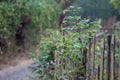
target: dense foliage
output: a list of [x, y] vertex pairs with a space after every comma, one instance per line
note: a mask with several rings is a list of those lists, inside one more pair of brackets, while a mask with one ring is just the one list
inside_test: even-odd
[[[93, 21], [89, 19], [82, 19], [78, 16], [71, 14], [74, 13], [75, 13], [77, 9], [81, 9], [80, 8], [76, 8], [72, 6], [70, 8], [62, 12], [65, 13], [69, 14], [69, 16], [66, 16], [64, 21], [62, 22], [65, 23], [70, 23], [67, 26], [62, 28], [62, 32], [61, 32], [57, 30], [51, 30], [49, 29], [45, 31], [45, 35], [43, 35], [39, 45], [38, 44], [38, 48], [34, 53], [36, 53], [35, 58], [36, 58], [36, 62], [32, 65], [32, 70], [37, 73], [39, 74], [40, 79], [45, 80], [51, 80], [64, 79], [68, 79], [69, 77], [73, 78], [76, 77], [76, 73], [84, 73], [84, 65], [82, 65], [82, 61], [83, 55], [84, 54], [81, 49], [86, 48], [87, 48], [87, 43], [90, 37], [91, 39], [95, 33], [99, 31], [99, 24], [100, 24], [98, 20], [94, 21]], [[76, 64], [76, 67], [73, 68], [73, 65], [69, 63], [62, 61], [63, 60], [67, 60], [67, 59]], [[56, 62], [56, 60], [62, 60], [61, 61], [57, 66]], [[61, 70], [62, 66], [63, 68], [65, 65], [65, 68], [62, 72]], [[79, 76], [79, 79], [83, 77], [84, 76]], [[76, 25], [74, 24], [75, 22], [76, 24]], [[31, 55], [34, 56], [33, 54]], [[89, 35], [90, 34], [92, 35]], [[58, 56], [55, 56], [56, 55]]]
[[[32, 57], [36, 60], [31, 67], [33, 71], [37, 73], [39, 77], [39, 79], [46, 80], [62, 80], [60, 79], [66, 80], [69, 78], [75, 78], [78, 80], [83, 78], [86, 68], [86, 62], [84, 59], [85, 55], [87, 55], [88, 43], [89, 39], [93, 38], [95, 34], [99, 32], [101, 27], [100, 25], [102, 21], [98, 18], [106, 19], [110, 17], [115, 15], [118, 16], [118, 13], [114, 8], [109, 2], [110, 0], [0, 0], [0, 54], [2, 49], [2, 51], [9, 51], [11, 52], [21, 50], [21, 47], [26, 48], [34, 47], [34, 45], [37, 45], [37, 50], [36, 48], [30, 56]], [[16, 33], [19, 32], [19, 28], [23, 25], [29, 24], [27, 23], [31, 24], [24, 27], [24, 31], [26, 35], [26, 39], [25, 46], [17, 45], [16, 42]], [[97, 55], [95, 63], [99, 64], [100, 62], [100, 54], [99, 56], [100, 50], [100, 45], [98, 42], [98, 46], [95, 48], [97, 53], [95, 54]], [[119, 9], [120, 4], [118, 0], [112, 0], [111, 1], [115, 7], [115, 8]], [[115, 55], [117, 60], [119, 59], [118, 55]], [[71, 6], [69, 5], [75, 5], [78, 7]], [[106, 76], [106, 72], [104, 72], [104, 76]], [[116, 41], [118, 42], [118, 36]], [[76, 75], [77, 72], [80, 75]], [[119, 63], [116, 61], [117, 65]], [[62, 15], [62, 19], [61, 17], [60, 15]]]
[[[17, 50], [15, 42], [15, 35], [17, 30], [20, 26], [21, 22], [23, 21], [25, 16], [28, 16], [31, 21], [31, 25], [30, 25], [27, 27], [26, 28], [27, 42], [26, 41], [27, 46], [31, 46], [32, 43], [33, 45], [38, 43], [40, 39], [40, 35], [42, 31], [47, 28], [56, 28], [58, 24], [59, 19], [60, 9], [59, 5], [53, 0], [7, 0], [5, 1], [1, 0], [0, 3], [0, 47], [2, 47], [6, 46], [7, 51], [10, 50], [15, 51], [13, 50]], [[28, 45], [29, 44], [31, 45]]]
[[116, 7], [114, 8], [119, 9], [120, 5], [120, 1], [118, 0], [111, 0], [111, 3]]

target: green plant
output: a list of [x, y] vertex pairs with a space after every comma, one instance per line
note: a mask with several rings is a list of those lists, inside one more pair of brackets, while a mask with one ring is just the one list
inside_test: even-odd
[[[63, 20], [64, 24], [67, 24], [67, 29], [64, 25], [63, 28], [63, 33], [68, 33], [63, 35], [64, 39], [63, 44], [64, 44], [60, 50], [58, 49], [59, 52], [63, 54], [60, 55], [60, 60], [66, 61], [67, 60], [71, 62], [69, 63], [67, 62], [63, 62], [57, 67], [64, 67], [65, 65], [65, 69], [60, 73], [58, 78], [61, 79], [61, 78], [64, 79], [68, 79], [69, 77], [73, 78], [73, 77], [78, 79], [79, 78], [83, 78], [82, 74], [84, 74], [85, 70], [85, 64], [83, 64], [83, 60], [82, 60], [85, 56], [83, 55], [87, 54], [86, 51], [84, 51], [87, 47], [88, 40], [93, 37], [94, 37], [95, 33], [98, 33], [100, 29], [100, 20], [93, 21], [90, 19], [85, 19], [85, 18], [83, 19], [79, 16], [77, 15], [79, 12], [81, 8], [79, 7], [69, 6], [71, 7], [66, 10], [65, 11], [68, 16], [67, 15], [64, 22]], [[81, 74], [78, 76], [76, 76], [76, 72], [77, 73]], [[71, 63], [74, 63], [74, 65], [72, 64]], [[75, 66], [75, 67], [72, 66], [76, 65]]]
[[43, 31], [47, 28], [56, 28], [58, 24], [59, 15], [61, 11], [61, 9], [57, 3], [53, 0], [5, 0], [1, 0], [0, 3], [0, 35], [1, 33], [0, 38], [1, 40], [5, 41], [7, 47], [7, 51], [10, 52], [14, 52], [16, 50], [17, 52], [17, 48], [19, 48], [19, 46], [17, 47], [15, 43], [15, 35], [18, 28], [24, 17], [25, 16], [26, 16], [30, 17], [31, 21], [32, 21], [30, 26], [27, 26], [26, 31], [27, 35], [27, 39], [26, 46], [28, 49], [31, 45], [35, 45], [39, 43], [40, 39], [40, 37]]
[[[82, 50], [82, 49], [87, 48], [88, 39], [93, 37], [95, 33], [99, 32], [100, 21], [99, 20], [93, 21], [90, 19], [83, 19], [78, 16], [74, 15], [70, 16], [72, 14], [81, 8], [76, 8], [72, 6], [71, 6], [69, 10], [66, 10], [62, 13], [66, 12], [68, 16], [66, 16], [64, 21], [62, 22], [64, 23], [68, 23], [68, 24], [65, 28], [63, 25], [62, 31], [63, 29], [62, 33], [57, 30], [49, 30], [51, 29], [46, 30], [44, 34], [41, 38], [40, 44], [37, 46], [39, 46], [36, 52], [36, 55], [38, 56], [35, 57], [37, 61], [32, 65], [32, 70], [40, 75], [40, 79], [45, 80], [56, 80], [56, 78], [59, 79], [66, 79], [70, 77], [73, 78], [77, 77], [79, 78], [83, 78], [83, 76], [79, 75], [80, 76], [76, 76], [76, 72], [77, 73], [83, 74], [85, 69], [84, 68], [85, 64], [84, 66], [82, 63], [83, 54], [84, 54]], [[58, 64], [56, 64], [55, 60], [60, 60], [60, 63]], [[55, 53], [58, 52], [59, 54]], [[66, 62], [69, 61], [70, 63]], [[55, 56], [56, 54], [57, 56], [57, 57]], [[75, 67], [72, 66], [75, 65]], [[64, 36], [63, 34], [64, 32]], [[90, 34], [92, 35], [89, 35]]]
[[112, 4], [113, 4], [116, 9], [119, 9], [120, 3], [120, 1], [118, 0], [110, 0]]
[[54, 55], [56, 48], [57, 42], [61, 42], [62, 40], [62, 34], [61, 36], [59, 31], [58, 31], [47, 29], [49, 30], [46, 30], [44, 35], [42, 36], [40, 44], [38, 45], [38, 49], [36, 51], [36, 61], [31, 67], [33, 71], [39, 74], [40, 79], [45, 80], [50, 80], [50, 79], [52, 80], [53, 79], [54, 71]]

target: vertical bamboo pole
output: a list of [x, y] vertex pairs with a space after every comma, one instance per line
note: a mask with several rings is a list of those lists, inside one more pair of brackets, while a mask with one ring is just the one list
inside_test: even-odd
[[94, 72], [95, 64], [95, 50], [96, 40], [96, 36], [94, 36], [93, 43], [93, 50], [91, 58], [92, 56], [92, 66], [91, 79], [93, 80], [93, 78], [95, 78]]
[[114, 41], [115, 37], [116, 36], [112, 35], [111, 46], [111, 80], [114, 80], [115, 74], [115, 69], [114, 71], [115, 66], [114, 68], [115, 56], [115, 39]]
[[103, 76], [104, 72], [104, 60], [105, 48], [105, 39], [102, 39], [102, 40], [101, 53], [101, 59], [100, 72], [100, 80], [104, 80]]
[[[55, 65], [55, 72], [54, 70], [55, 74], [54, 72], [55, 76], [54, 74], [54, 80], [56, 80], [57, 78], [56, 74], [57, 75], [59, 75], [60, 71], [60, 68], [58, 68], [60, 63], [59, 56], [59, 52], [55, 50], [54, 58], [56, 59], [54, 59]], [[58, 79], [58, 80], [59, 80], [60, 79]]]
[[100, 80], [100, 65], [98, 65], [97, 69], [96, 80]]
[[90, 59], [91, 47], [91, 38], [89, 38], [88, 47], [87, 60], [87, 80], [90, 80]]
[[[118, 42], [119, 46], [119, 64], [118, 75], [118, 80], [120, 80], [120, 35], [119, 36], [119, 44]], [[119, 28], [119, 33], [120, 33], [120, 29]]]
[[82, 75], [84, 78], [83, 80], [86, 80], [86, 70], [87, 58], [87, 48], [85, 46], [82, 50], [82, 63], [83, 69], [84, 71]]
[[120, 80], [120, 27], [119, 29], [119, 69], [118, 76], [118, 80]]
[[110, 56], [111, 52], [111, 46], [110, 48], [111, 40], [111, 35], [109, 35], [107, 36], [108, 46], [107, 59], [107, 79], [105, 80], [110, 80], [110, 75], [111, 77], [110, 73], [111, 75], [111, 68], [110, 70], [111, 62], [111, 54]]

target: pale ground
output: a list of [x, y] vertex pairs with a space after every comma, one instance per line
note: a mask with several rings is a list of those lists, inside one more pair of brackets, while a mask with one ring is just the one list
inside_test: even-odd
[[28, 67], [30, 66], [30, 63], [31, 65], [33, 61], [31, 60], [24, 60], [22, 61], [18, 64], [15, 66], [10, 66], [1, 70], [0, 71], [0, 80], [34, 80], [31, 78], [34, 78], [36, 76], [32, 73], [31, 72]]

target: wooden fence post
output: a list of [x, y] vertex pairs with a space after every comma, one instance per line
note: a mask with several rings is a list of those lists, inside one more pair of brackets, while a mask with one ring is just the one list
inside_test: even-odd
[[119, 29], [119, 67], [118, 76], [118, 80], [120, 80], [120, 27]]
[[91, 79], [93, 80], [93, 78], [95, 78], [94, 72], [95, 66], [95, 50], [96, 40], [96, 36], [94, 36], [93, 43], [93, 50], [91, 58], [92, 56], [92, 66]]
[[114, 68], [116, 67], [114, 67], [115, 63], [114, 65], [115, 61], [115, 37], [116, 36], [112, 35], [111, 44], [111, 80], [114, 80], [115, 76], [115, 72]]
[[100, 80], [104, 80], [104, 77], [103, 79], [104, 76], [103, 77], [104, 72], [104, 60], [105, 48], [105, 39], [102, 39], [102, 40], [101, 53], [101, 59], [100, 72]]
[[107, 58], [107, 70], [106, 68], [107, 72], [107, 79], [105, 80], [110, 80], [111, 76], [110, 78], [111, 74], [110, 76], [111, 72], [111, 68], [110, 70], [111, 62], [111, 36], [110, 33], [107, 37], [108, 45]]
[[98, 65], [97, 68], [96, 79], [96, 80], [100, 80], [100, 65]]
[[86, 75], [87, 80], [90, 80], [90, 60], [91, 48], [91, 38], [89, 38], [88, 46], [87, 59], [87, 75], [86, 73], [87, 77]]

